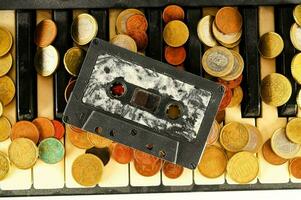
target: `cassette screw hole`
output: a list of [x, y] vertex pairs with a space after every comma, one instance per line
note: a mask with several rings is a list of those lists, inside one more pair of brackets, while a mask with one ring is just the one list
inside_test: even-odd
[[96, 126], [95, 131], [97, 134], [101, 134], [102, 132], [102, 128], [101, 127], [97, 127]]
[[96, 39], [94, 39], [93, 42], [94, 45], [98, 45], [99, 43], [100, 42]]
[[166, 110], [166, 114], [168, 118], [174, 120], [178, 119], [181, 115], [181, 109], [179, 105], [174, 103], [168, 105]]
[[154, 145], [152, 144], [147, 144], [146, 147], [148, 150], [152, 150]]
[[63, 115], [63, 120], [66, 124], [69, 120], [69, 117], [66, 115], [64, 117]]
[[115, 97], [120, 97], [124, 95], [125, 94], [125, 90], [126, 90], [124, 85], [121, 83], [116, 82], [116, 83], [113, 84], [110, 89], [111, 90], [111, 94]]
[[159, 157], [164, 158], [166, 156], [166, 152], [164, 150], [160, 150], [159, 153]]
[[132, 130], [131, 131], [131, 135], [133, 136], [137, 135], [137, 131], [134, 129]]
[[115, 130], [111, 130], [110, 132], [110, 136], [113, 137], [116, 135], [116, 131]]
[[108, 73], [106, 74], [110, 73], [110, 69], [107, 67], [104, 68], [105, 73]]
[[194, 170], [196, 168], [196, 164], [194, 163], [190, 163], [190, 165]]

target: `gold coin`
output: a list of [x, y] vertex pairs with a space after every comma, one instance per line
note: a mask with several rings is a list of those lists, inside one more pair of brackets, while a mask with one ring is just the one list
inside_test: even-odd
[[69, 49], [68, 50], [64, 56], [64, 64], [65, 68], [70, 75], [74, 76], [78, 76], [80, 69], [85, 57], [85, 52], [81, 49], [77, 47], [73, 47]]
[[78, 156], [74, 161], [72, 165], [72, 175], [76, 182], [84, 186], [93, 186], [99, 183], [103, 172], [103, 164], [101, 160], [96, 156], [92, 154], [85, 154]]
[[230, 122], [223, 127], [220, 134], [220, 141], [222, 145], [227, 151], [236, 152], [243, 150], [245, 148], [249, 141], [249, 134], [247, 128], [243, 125], [237, 122]]
[[237, 33], [225, 34], [219, 31], [218, 28], [217, 28], [215, 23], [213, 21], [212, 26], [212, 31], [214, 36], [219, 42], [227, 45], [227, 44], [229, 45], [235, 43], [239, 41], [242, 35], [242, 30], [241, 30], [238, 32]]
[[282, 51], [284, 47], [284, 43], [283, 40], [280, 35], [274, 32], [268, 32], [266, 33], [260, 37], [258, 48], [260, 53], [262, 57], [270, 59], [277, 57]]
[[123, 34], [119, 34], [115, 36], [111, 39], [111, 41], [110, 42], [115, 45], [120, 47], [124, 48], [133, 52], [137, 52], [137, 46], [134, 40], [134, 38], [133, 40], [130, 36]]
[[220, 41], [219, 42], [221, 45], [227, 48], [232, 49], [239, 45], [241, 41], [241, 39], [240, 39], [236, 42], [231, 44], [227, 44]]
[[299, 108], [301, 109], [301, 89], [300, 89], [297, 95], [296, 101]]
[[0, 77], [3, 76], [8, 73], [12, 66], [13, 61], [12, 59], [12, 55], [9, 53], [7, 54], [2, 57], [0, 57]]
[[142, 15], [144, 16], [143, 12], [139, 11], [141, 10], [135, 9], [126, 9], [121, 12], [120, 13], [118, 16], [116, 20], [116, 27], [117, 33], [122, 34], [127, 34], [127, 32], [126, 23], [129, 18], [134, 15]]
[[38, 149], [33, 141], [29, 139], [25, 138], [18, 138], [14, 140], [13, 140], [8, 149], [8, 156], [10, 160], [17, 168], [22, 169], [28, 169], [34, 166], [38, 158]]
[[300, 135], [301, 127], [301, 118], [295, 118], [291, 120], [290, 120], [287, 125], [286, 128], [286, 135], [288, 138], [290, 140], [295, 143], [300, 144], [301, 144], [301, 133]]
[[233, 53], [234, 59], [234, 64], [232, 69], [230, 73], [225, 76], [220, 77], [224, 80], [229, 81], [236, 79], [242, 74], [244, 67], [244, 61], [242, 57], [238, 52], [231, 50], [232, 55]]
[[213, 47], [218, 45], [218, 44], [212, 32], [212, 26], [214, 19], [214, 17], [210, 15], [208, 15], [204, 17], [199, 21], [197, 28], [197, 33], [200, 40], [202, 42], [206, 45], [210, 47]]
[[98, 25], [96, 19], [92, 16], [86, 13], [85, 13], [78, 15], [73, 21], [71, 27], [71, 36], [74, 42], [80, 45], [86, 45], [96, 37], [98, 30]]
[[286, 103], [289, 99], [291, 95], [292, 91], [292, 87], [289, 80], [284, 76], [280, 74], [276, 73], [272, 73], [268, 75], [261, 81], [261, 96], [264, 102], [269, 105], [278, 107]]
[[88, 132], [87, 135], [88, 140], [96, 147], [98, 148], [102, 148], [109, 147], [109, 145], [113, 143], [113, 141], [104, 137], [101, 136], [94, 133], [92, 133]]
[[271, 140], [271, 146], [274, 152], [274, 153], [283, 158], [288, 159], [294, 158], [296, 156], [300, 149], [300, 144], [297, 144], [290, 141], [287, 137], [285, 128], [280, 128], [273, 133]]
[[298, 24], [294, 23], [291, 27], [290, 32], [290, 38], [293, 45], [297, 50], [301, 51], [301, 28]]
[[0, 152], [0, 180], [2, 180], [6, 177], [9, 172], [10, 168], [10, 162], [7, 156], [2, 152]]
[[220, 176], [225, 172], [227, 164], [228, 158], [227, 160], [227, 156], [225, 153], [221, 148], [214, 146], [208, 145], [210, 146], [206, 146], [206, 147], [203, 154], [202, 155], [201, 160], [198, 166], [198, 169], [201, 174], [208, 178], [215, 178]]
[[237, 152], [234, 152], [226, 151], [226, 153], [228, 160], [234, 156]]
[[247, 145], [245, 146], [243, 150], [246, 151], [253, 153], [257, 153], [261, 147], [263, 143], [263, 138], [261, 133], [258, 129], [258, 128], [252, 125], [248, 124], [244, 124], [244, 125], [247, 129], [249, 134], [249, 141]]
[[38, 74], [39, 74], [42, 76], [49, 76], [53, 74], [56, 70], [59, 64], [59, 54], [55, 47], [54, 47], [51, 45], [48, 46], [43, 48], [38, 48], [38, 49], [35, 55], [34, 62], [35, 68]]
[[299, 85], [300, 83], [301, 85], [301, 53], [299, 53], [293, 57], [291, 64], [291, 72], [293, 77]]
[[232, 71], [234, 64], [234, 57], [230, 50], [226, 49], [225, 47], [217, 46], [209, 49], [205, 52], [202, 58], [202, 64], [205, 71], [210, 75], [215, 77], [219, 77], [224, 76], [228, 74]]
[[14, 83], [11, 78], [7, 76], [2, 76], [4, 77], [0, 77], [0, 100], [4, 106], [8, 105], [13, 99], [15, 95], [15, 87]]
[[301, 26], [301, 5], [297, 5], [294, 9], [293, 12], [293, 16], [296, 23], [300, 26]]
[[12, 46], [13, 40], [11, 33], [5, 28], [1, 27], [0, 28], [0, 57], [1, 57], [8, 53]]
[[229, 105], [227, 106], [230, 107], [234, 107], [240, 105], [243, 98], [243, 91], [241, 87], [239, 86], [233, 89], [232, 90], [232, 97]]
[[249, 152], [240, 152], [236, 154], [228, 161], [227, 169], [227, 173], [230, 177], [230, 178], [238, 183], [245, 184], [243, 183], [248, 183], [255, 179], [257, 176], [259, 172], [259, 165], [258, 160], [255, 155]]
[[0, 117], [1, 117], [4, 111], [4, 106], [0, 100]]
[[188, 39], [189, 35], [189, 30], [185, 23], [179, 20], [172, 20], [174, 21], [170, 21], [164, 28], [163, 33], [163, 37], [166, 44], [173, 47], [179, 47], [185, 44]]
[[8, 137], [9, 139], [9, 137], [11, 133], [11, 125], [9, 121], [6, 117], [2, 116], [1, 118], [0, 116], [0, 142], [5, 141]]

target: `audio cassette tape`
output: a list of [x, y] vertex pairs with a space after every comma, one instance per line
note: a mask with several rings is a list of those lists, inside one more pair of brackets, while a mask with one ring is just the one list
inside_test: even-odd
[[75, 86], [67, 104], [63, 117], [64, 122], [110, 139], [188, 168], [194, 169], [198, 163], [224, 92], [223, 86], [203, 78], [184, 71], [180, 71], [166, 64], [113, 45], [100, 39], [94, 39], [91, 43]]

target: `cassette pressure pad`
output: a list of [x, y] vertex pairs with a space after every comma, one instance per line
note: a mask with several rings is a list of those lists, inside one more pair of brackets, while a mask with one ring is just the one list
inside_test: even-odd
[[65, 110], [63, 120], [67, 123], [137, 149], [189, 168], [195, 168], [198, 163], [213, 121], [224, 92], [223, 86], [187, 72], [178, 70], [168, 65], [113, 45], [100, 39], [95, 39], [91, 43], [76, 84]]

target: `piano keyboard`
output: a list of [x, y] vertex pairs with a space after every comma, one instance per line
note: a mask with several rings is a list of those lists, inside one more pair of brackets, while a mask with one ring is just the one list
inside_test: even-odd
[[[4, 114], [12, 124], [19, 120], [32, 120], [37, 117], [42, 116], [51, 119], [61, 119], [66, 104], [64, 98], [64, 90], [70, 78], [65, 69], [62, 61], [64, 54], [70, 47], [74, 46], [70, 34], [71, 20], [81, 13], [89, 13], [95, 17], [99, 28], [97, 37], [108, 40], [116, 35], [115, 26], [115, 20], [122, 9], [86, 9], [84, 10], [0, 10], [0, 26], [6, 27], [12, 33], [14, 40], [11, 52], [13, 56], [14, 63], [9, 75], [16, 83], [16, 97], [12, 103], [5, 107]], [[290, 27], [294, 20], [292, 13], [294, 5], [284, 5], [280, 6], [264, 6], [238, 7], [243, 18], [243, 35], [239, 48], [234, 49], [243, 56], [245, 63], [242, 86], [244, 93], [244, 97], [241, 105], [235, 107], [227, 108], [224, 124], [234, 121], [256, 125], [261, 132], [265, 141], [269, 139], [274, 131], [281, 127], [285, 127], [291, 117], [301, 117], [301, 109], [297, 107], [295, 99], [299, 88], [292, 76], [289, 68], [292, 57], [297, 53], [290, 41], [289, 35]], [[176, 179], [170, 179], [161, 172], [152, 177], [143, 177], [135, 171], [133, 163], [122, 165], [111, 159], [104, 169], [103, 176], [97, 187], [87, 188], [80, 185], [73, 179], [71, 172], [72, 163], [77, 156], [86, 152], [72, 145], [68, 138], [69, 129], [66, 125], [66, 134], [62, 141], [65, 145], [66, 153], [65, 158], [57, 164], [49, 165], [39, 160], [32, 169], [24, 170], [18, 169], [12, 165], [9, 176], [0, 182], [0, 196], [68, 194], [92, 194], [115, 193], [150, 192], [183, 191], [232, 190], [255, 189], [301, 188], [301, 180], [291, 176], [288, 169], [288, 162], [278, 166], [267, 163], [264, 159], [260, 150], [257, 156], [259, 160], [260, 172], [257, 178], [250, 183], [242, 185], [234, 182], [226, 173], [217, 178], [211, 179], [205, 177], [196, 170], [185, 169], [182, 175]], [[36, 47], [33, 41], [35, 25], [44, 19], [52, 19], [56, 23], [58, 30], [57, 38], [54, 44], [60, 55], [60, 66], [54, 75], [49, 77], [42, 77], [35, 72], [33, 65]], [[186, 70], [198, 75], [205, 76], [201, 64], [201, 56], [205, 51], [206, 47], [202, 45], [198, 38], [196, 28], [199, 20], [204, 16], [209, 14], [214, 15], [219, 8], [213, 7], [185, 7], [185, 21], [190, 31], [189, 41], [186, 43], [187, 57], [184, 65]], [[260, 80], [267, 75], [274, 72], [281, 73], [289, 79], [293, 89], [291, 98], [287, 103], [277, 109], [262, 102], [260, 98]], [[148, 33], [149, 43], [144, 55], [165, 62], [163, 54], [164, 43], [162, 36], [163, 27], [162, 14], [163, 8], [142, 8], [149, 23]], [[283, 52], [275, 59], [265, 59], [260, 56], [257, 50], [257, 42], [260, 36], [269, 31], [274, 31], [280, 34], [283, 38], [285, 45]], [[8, 139], [0, 144], [0, 151], [6, 152], [11, 141]]]

